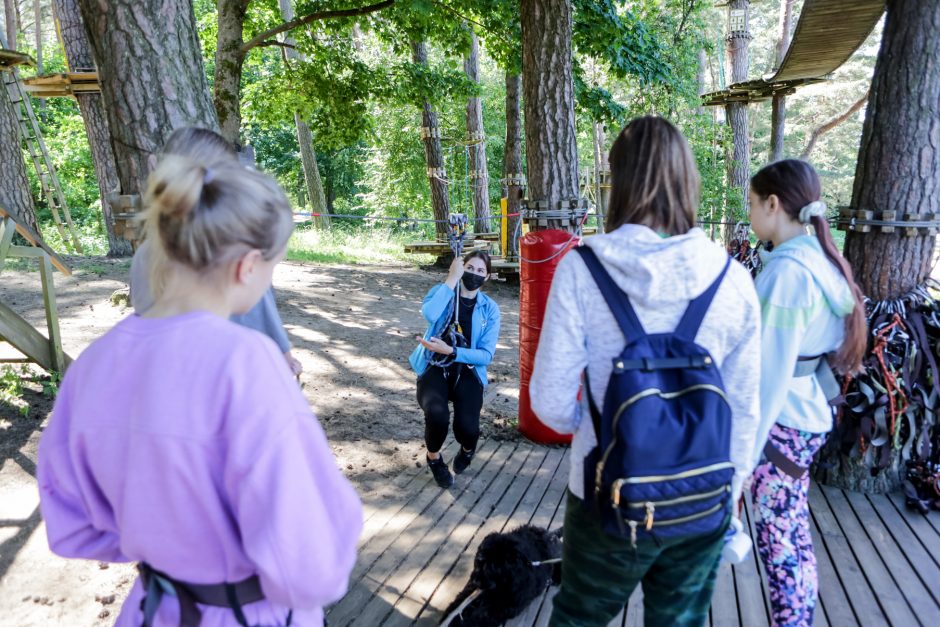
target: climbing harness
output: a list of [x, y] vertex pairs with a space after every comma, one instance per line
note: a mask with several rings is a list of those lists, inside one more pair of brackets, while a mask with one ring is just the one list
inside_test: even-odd
[[[141, 602], [141, 609], [143, 613], [143, 627], [151, 627], [154, 623], [159, 606], [164, 596], [175, 597], [179, 605], [179, 627], [194, 627], [200, 624], [202, 617], [198, 604], [210, 606], [231, 608], [240, 627], [250, 627], [242, 608], [243, 605], [261, 601], [265, 598], [257, 575], [236, 583], [206, 584], [194, 584], [178, 581], [155, 569], [143, 561], [137, 564], [145, 594]], [[287, 613], [285, 627], [292, 624], [292, 610]]]
[[[824, 465], [832, 465], [840, 455], [861, 455], [874, 475], [892, 466], [894, 455], [898, 454], [903, 463], [900, 468], [909, 504], [920, 509], [915, 500], [925, 501], [925, 496], [912, 500], [921, 490], [912, 486], [922, 485], [940, 469], [940, 372], [937, 365], [940, 352], [940, 302], [935, 295], [940, 285], [931, 280], [898, 299], [865, 302], [869, 332], [869, 350], [863, 361], [863, 372], [850, 379], [844, 377], [842, 384], [845, 402], [838, 410], [835, 432], [821, 454]], [[915, 476], [922, 476], [919, 484], [913, 480]]]
[[759, 273], [762, 268], [762, 261], [759, 252], [763, 245], [763, 242], [759, 241], [753, 247], [750, 242], [750, 227], [748, 223], [744, 222], [737, 222], [734, 226], [731, 240], [728, 246], [728, 253], [748, 270], [753, 278]]

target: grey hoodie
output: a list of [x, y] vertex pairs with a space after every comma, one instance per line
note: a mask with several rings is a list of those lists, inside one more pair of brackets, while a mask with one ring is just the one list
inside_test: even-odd
[[[561, 433], [573, 433], [569, 487], [576, 496], [583, 498], [583, 459], [597, 443], [586, 400], [576, 401], [583, 371], [587, 368], [590, 387], [598, 405], [603, 402], [614, 358], [625, 346], [624, 338], [593, 279], [579, 255], [569, 254], [560, 262], [552, 284], [530, 387], [533, 410], [546, 425]], [[696, 227], [684, 235], [662, 238], [645, 226], [625, 225], [610, 233], [587, 238], [586, 244], [594, 250], [619, 287], [627, 293], [647, 334], [673, 331], [690, 301], [702, 293], [717, 277], [726, 263], [727, 253]], [[731, 460], [736, 468], [733, 489], [734, 503], [740, 494], [744, 482], [753, 469], [751, 459], [758, 424], [760, 356], [760, 308], [751, 277], [743, 267], [733, 262], [717, 293], [695, 341], [707, 349], [718, 364], [732, 410]]]

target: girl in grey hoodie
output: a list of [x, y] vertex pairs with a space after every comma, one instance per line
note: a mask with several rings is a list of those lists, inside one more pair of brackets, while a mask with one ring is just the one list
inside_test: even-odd
[[[533, 409], [546, 425], [561, 433], [573, 433], [568, 501], [565, 515], [562, 581], [550, 625], [606, 625], [622, 608], [637, 585], [642, 582], [646, 625], [702, 625], [706, 620], [727, 526], [708, 535], [668, 539], [640, 538], [635, 549], [628, 541], [605, 534], [596, 515], [584, 506], [583, 460], [597, 442], [585, 395], [578, 401], [582, 375], [587, 376], [593, 399], [604, 399], [614, 359], [627, 342], [579, 254], [569, 254], [560, 262], [552, 284], [530, 387]], [[612, 193], [606, 223], [608, 233], [586, 240], [614, 281], [628, 295], [646, 333], [673, 332], [691, 299], [698, 297], [715, 281], [727, 263], [727, 253], [694, 226], [701, 182], [689, 147], [679, 131], [663, 118], [645, 117], [630, 122], [611, 149]], [[750, 474], [758, 420], [760, 309], [751, 277], [741, 265], [731, 263], [694, 341], [708, 350], [719, 368], [732, 411], [731, 460], [735, 467], [731, 498], [737, 504], [745, 480]]]

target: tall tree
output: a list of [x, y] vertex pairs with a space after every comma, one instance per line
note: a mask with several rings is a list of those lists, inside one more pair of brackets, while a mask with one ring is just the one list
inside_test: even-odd
[[[776, 161], [782, 159], [784, 155], [785, 123], [786, 117], [786, 97], [782, 95], [772, 97], [771, 147], [771, 161]], [[792, 17], [794, 0], [780, 0], [779, 40], [776, 49], [776, 67], [780, 67], [790, 46]]]
[[503, 178], [506, 190], [507, 212], [511, 217], [507, 220], [508, 253], [513, 256], [518, 255], [518, 241], [516, 234], [520, 220], [519, 215], [525, 191], [525, 178], [522, 154], [522, 127], [520, 93], [521, 89], [521, 76], [517, 73], [507, 72], [505, 76], [506, 95], [505, 100], [506, 128], [503, 161]]
[[18, 31], [17, 14], [14, 0], [4, 0], [4, 6], [5, 12], [4, 14], [6, 30], [6, 42], [5, 47], [12, 49], [16, 49], [17, 43], [17, 35]]
[[[940, 211], [940, 62], [940, 3], [917, 0], [888, 0], [882, 42], [875, 68], [856, 169], [852, 206], [857, 209], [877, 211], [896, 211], [898, 218], [908, 213], [920, 220], [936, 219]], [[843, 253], [851, 264], [862, 291], [873, 300], [898, 298], [924, 282], [929, 273], [936, 238], [921, 229], [915, 236], [905, 236], [900, 229], [888, 234], [874, 228], [870, 233], [848, 232]], [[826, 482], [843, 487], [879, 492], [896, 488], [899, 473], [886, 471], [874, 476], [860, 459], [843, 457], [840, 464], [824, 473]]]
[[[428, 177], [431, 190], [432, 207], [434, 219], [438, 221], [436, 225], [436, 233], [439, 239], [446, 238], [448, 231], [447, 221], [450, 213], [449, 194], [441, 141], [440, 130], [437, 114], [426, 94], [422, 104], [422, 138], [425, 150], [425, 158]], [[421, 66], [427, 66], [427, 50], [424, 42], [414, 41], [412, 45], [412, 59], [415, 64]]]
[[245, 20], [250, 0], [217, 0], [218, 18], [218, 29], [215, 72], [214, 77], [214, 98], [223, 137], [234, 143], [238, 143], [241, 123], [240, 96], [242, 72], [245, 59], [248, 53], [255, 48], [270, 46], [283, 46], [276, 36], [316, 21], [364, 15], [392, 6], [396, 0], [384, 0], [375, 4], [349, 9], [315, 11], [292, 19], [256, 34], [246, 42], [244, 38]]
[[[940, 212], [940, 75], [940, 3], [915, 0], [889, 0], [882, 43], [875, 69], [856, 170], [852, 202], [853, 208], [923, 216]], [[848, 232], [844, 252], [851, 263], [862, 291], [872, 299], [896, 298], [922, 283], [928, 275], [935, 238], [924, 233], [911, 237], [873, 231], [869, 233]]]
[[[474, 212], [474, 232], [487, 232], [490, 228], [490, 216], [486, 143], [486, 137], [483, 125], [483, 113], [480, 95], [476, 94], [468, 98], [466, 110], [466, 119], [468, 142], [470, 181], [472, 188]], [[464, 60], [464, 70], [469, 80], [479, 86], [479, 41], [477, 35], [471, 34], [471, 47]]]
[[207, 82], [196, 32], [192, 3], [186, 0], [165, 0], [161, 3], [139, 2], [135, 0], [77, 0], [97, 64], [122, 194], [141, 194], [154, 159], [167, 135], [172, 129], [183, 126], [196, 126], [217, 130], [218, 124]]
[[[330, 217], [324, 214], [329, 213], [315, 150], [313, 144], [313, 135], [309, 127], [303, 119], [299, 111], [294, 111], [294, 118], [307, 192], [311, 205], [312, 213], [321, 215], [314, 218], [313, 222], [318, 228], [326, 229], [330, 228]], [[296, 42], [290, 37], [285, 37], [286, 46], [284, 50], [286, 59], [301, 60], [301, 54], [295, 49]], [[286, 23], [295, 19], [291, 0], [279, 0], [281, 14]]]
[[[747, 103], [733, 102], [726, 105], [726, 117], [732, 131], [732, 143], [727, 173], [729, 186], [736, 197], [730, 207], [747, 206], [747, 189], [749, 177], [750, 145]], [[726, 51], [730, 65], [731, 84], [747, 80], [749, 61], [748, 49], [751, 36], [748, 26], [750, 0], [729, 0], [729, 31], [726, 38]]]
[[[76, 97], [83, 120], [91, 151], [93, 165], [99, 189], [101, 206], [109, 244], [109, 256], [126, 256], [132, 254], [132, 247], [129, 241], [115, 234], [111, 208], [107, 199], [109, 193], [120, 188], [116, 164], [106, 117], [100, 94], [96, 93], [78, 93]], [[64, 47], [69, 71], [87, 71], [95, 68], [92, 51], [87, 39], [77, 0], [54, 0], [53, 6]]]
[[522, 0], [520, 14], [522, 34], [523, 97], [529, 198], [535, 201], [545, 201], [550, 209], [558, 209], [563, 201], [573, 201], [579, 199], [574, 90], [572, 71], [572, 8], [570, 0]]

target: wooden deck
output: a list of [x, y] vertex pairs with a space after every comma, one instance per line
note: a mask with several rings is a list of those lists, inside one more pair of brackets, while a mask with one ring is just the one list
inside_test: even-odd
[[[489, 440], [482, 443], [471, 469], [449, 490], [438, 489], [424, 466], [410, 469], [390, 482], [384, 494], [365, 500], [365, 527], [348, 595], [329, 610], [328, 620], [331, 627], [350, 625], [437, 625], [445, 608], [468, 580], [476, 548], [485, 535], [529, 523], [553, 529], [562, 525], [568, 468], [568, 449]], [[820, 603], [816, 615], [816, 625], [936, 625], [940, 618], [940, 512], [926, 517], [907, 511], [900, 495], [868, 496], [814, 485], [810, 499], [820, 584]], [[770, 625], [762, 571], [755, 555], [741, 566], [721, 565], [710, 617], [711, 626], [740, 625], [747, 627]], [[554, 587], [508, 625], [512, 627], [547, 626]], [[622, 627], [643, 625], [642, 592], [638, 589], [621, 615], [610, 624]], [[444, 455], [450, 461], [456, 449], [454, 444]]]

